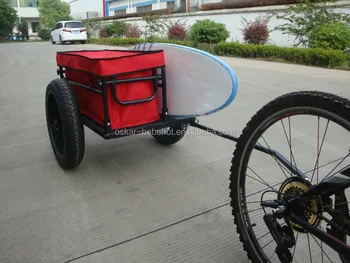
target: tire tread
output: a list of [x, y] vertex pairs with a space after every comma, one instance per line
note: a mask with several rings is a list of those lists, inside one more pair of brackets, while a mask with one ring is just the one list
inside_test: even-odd
[[59, 106], [61, 116], [64, 135], [65, 145], [65, 150], [63, 156], [58, 156], [54, 149], [56, 157], [61, 167], [65, 169], [72, 169], [78, 166], [82, 160], [84, 155], [85, 147], [84, 128], [81, 120], [79, 104], [76, 97], [74, 92], [68, 83], [65, 79], [55, 79], [48, 85], [48, 90], [51, 90], [55, 97]]

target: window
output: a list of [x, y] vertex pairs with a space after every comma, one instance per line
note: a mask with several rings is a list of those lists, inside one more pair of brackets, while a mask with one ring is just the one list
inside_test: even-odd
[[55, 30], [58, 29], [62, 28], [63, 27], [62, 23], [57, 23], [54, 28]]
[[92, 11], [87, 11], [86, 14], [86, 18], [97, 18], [98, 16], [98, 12]]
[[33, 33], [37, 33], [39, 29], [39, 22], [31, 22], [32, 31]]
[[126, 9], [121, 9], [123, 10], [116, 10], [114, 11], [115, 15], [125, 15], [126, 13]]
[[171, 1], [167, 2], [167, 8], [172, 9], [175, 7], [175, 1]]
[[18, 7], [17, 2], [17, 0], [8, 0], [9, 5], [12, 7]]
[[145, 12], [152, 11], [152, 5], [148, 5], [144, 6], [141, 6], [136, 8], [137, 10], [137, 12]]
[[33, 7], [37, 8], [39, 5], [39, 1], [37, 0], [19, 0], [20, 6], [21, 7]]
[[84, 26], [85, 25], [81, 22], [66, 22], [65, 24], [65, 28], [83, 28]]

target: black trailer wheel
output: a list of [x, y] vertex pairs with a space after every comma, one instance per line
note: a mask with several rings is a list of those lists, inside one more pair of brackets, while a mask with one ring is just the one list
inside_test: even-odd
[[68, 83], [65, 79], [56, 79], [51, 81], [46, 90], [46, 117], [49, 136], [55, 156], [60, 166], [65, 169], [72, 169], [78, 166], [83, 159], [85, 148], [84, 128], [81, 119], [79, 105], [74, 92]]
[[188, 125], [189, 124], [183, 124], [179, 125], [175, 125], [165, 128], [154, 131], [152, 131], [152, 135], [159, 143], [167, 145], [175, 144], [176, 143], [182, 139], [186, 133]]

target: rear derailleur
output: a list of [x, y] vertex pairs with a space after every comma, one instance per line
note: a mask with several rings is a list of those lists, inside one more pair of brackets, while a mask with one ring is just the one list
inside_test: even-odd
[[296, 242], [293, 231], [291, 225], [286, 221], [287, 225], [281, 226], [277, 219], [282, 219], [286, 212], [286, 208], [281, 201], [264, 201], [260, 204], [263, 206], [275, 208], [272, 213], [265, 214], [263, 218], [267, 226], [277, 245], [275, 251], [278, 257], [282, 263], [292, 263], [293, 257], [289, 249], [295, 246]]

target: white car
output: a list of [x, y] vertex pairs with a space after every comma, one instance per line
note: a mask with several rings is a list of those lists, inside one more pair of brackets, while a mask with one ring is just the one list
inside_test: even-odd
[[57, 42], [61, 42], [59, 43], [64, 44], [67, 42], [73, 43], [74, 42], [81, 42], [79, 43], [85, 44], [87, 39], [87, 35], [85, 26], [83, 22], [79, 21], [60, 21], [56, 23], [56, 25], [52, 28], [51, 37], [51, 41], [53, 45]]

